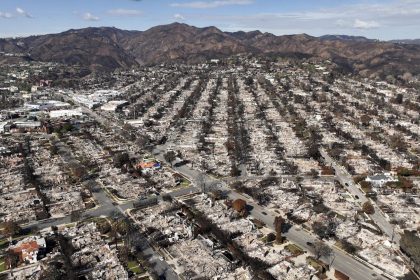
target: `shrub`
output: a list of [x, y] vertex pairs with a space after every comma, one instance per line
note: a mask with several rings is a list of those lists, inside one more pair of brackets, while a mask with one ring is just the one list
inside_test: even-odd
[[368, 201], [366, 202], [362, 205], [362, 209], [366, 214], [370, 214], [370, 215], [375, 213], [375, 210], [372, 204]]

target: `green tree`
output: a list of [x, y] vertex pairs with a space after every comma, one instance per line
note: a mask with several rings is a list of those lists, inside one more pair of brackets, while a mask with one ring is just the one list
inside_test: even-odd
[[322, 257], [329, 257], [332, 253], [333, 252], [331, 248], [328, 245], [321, 241], [316, 241], [314, 245], [314, 252], [317, 259], [321, 258]]
[[6, 268], [11, 270], [12, 269], [16, 267], [19, 263], [19, 256], [16, 254], [11, 250], [7, 250], [4, 256], [4, 260], [5, 266]]
[[168, 162], [170, 163], [171, 167], [173, 167], [173, 161], [174, 161], [176, 157], [176, 153], [173, 151], [169, 151], [164, 154], [164, 159]]
[[76, 211], [72, 211], [70, 217], [71, 222], [75, 222], [80, 220], [82, 217], [82, 212], [79, 210], [74, 210]]
[[124, 165], [130, 162], [129, 156], [128, 153], [127, 154], [126, 152], [117, 154], [113, 157], [113, 161], [114, 165], [116, 168], [120, 168]]
[[5, 222], [3, 227], [3, 231], [5, 235], [11, 238], [16, 235], [20, 233], [21, 229], [17, 222], [12, 221], [8, 221], [6, 222]]

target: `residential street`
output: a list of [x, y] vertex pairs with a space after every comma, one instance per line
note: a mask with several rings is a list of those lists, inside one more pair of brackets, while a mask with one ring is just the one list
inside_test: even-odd
[[[351, 277], [351, 279], [359, 280], [367, 280], [386, 279], [383, 275], [382, 277], [380, 270], [363, 262], [335, 247], [332, 247], [333, 251], [333, 255], [328, 259], [323, 259], [326, 263], [330, 263], [333, 267]], [[274, 230], [274, 222], [275, 214], [267, 212], [264, 208], [254, 203], [244, 196], [229, 188], [225, 182], [215, 179], [205, 174], [205, 182], [209, 185], [221, 185], [223, 190], [227, 190], [229, 198], [234, 199], [243, 198], [248, 204], [252, 206], [250, 213], [251, 216], [265, 223], [270, 228]], [[284, 235], [291, 241], [306, 250], [312, 252], [313, 248], [307, 245], [307, 242], [314, 242], [318, 239], [312, 234], [293, 225]], [[174, 167], [173, 169], [189, 178], [194, 182], [196, 181], [200, 173], [199, 171], [193, 170], [186, 165], [179, 167]], [[164, 161], [163, 154], [163, 146], [155, 147], [154, 154], [158, 160]], [[267, 215], [262, 214], [266, 211]]]
[[[359, 199], [357, 200], [360, 206], [365, 202], [370, 201], [354, 182], [351, 176], [346, 169], [335, 162], [328, 154], [324, 149], [320, 149], [320, 152], [327, 164], [330, 164], [334, 169], [336, 173], [336, 177], [340, 182], [355, 198], [358, 197]], [[392, 240], [399, 246], [400, 237], [398, 233], [394, 231], [394, 227], [386, 218], [383, 214], [381, 210], [375, 205], [377, 204], [372, 203], [375, 209], [375, 214], [369, 215], [378, 227]]]

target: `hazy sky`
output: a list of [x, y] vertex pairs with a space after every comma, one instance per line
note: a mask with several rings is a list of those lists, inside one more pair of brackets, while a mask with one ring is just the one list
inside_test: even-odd
[[91, 26], [113, 26], [124, 29], [137, 30], [144, 30], [156, 25], [171, 23], [177, 21], [201, 27], [213, 25], [225, 31], [250, 30], [259, 30], [273, 33], [277, 35], [303, 33], [317, 36], [327, 34], [338, 34], [359, 35], [371, 38], [386, 39], [420, 38], [420, 0], [283, 0], [148, 0], [0, 0], [0, 37], [21, 36], [61, 32], [71, 28], [79, 28]]

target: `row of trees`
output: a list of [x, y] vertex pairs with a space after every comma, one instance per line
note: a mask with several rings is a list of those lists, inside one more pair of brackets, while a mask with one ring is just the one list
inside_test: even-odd
[[175, 127], [175, 126], [179, 125], [179, 121], [182, 120], [186, 119], [190, 117], [204, 90], [208, 82], [208, 77], [209, 76], [205, 75], [201, 77], [197, 85], [192, 92], [184, 101], [183, 106], [179, 109], [177, 113], [174, 117], [171, 122], [171, 127]]
[[24, 165], [22, 170], [24, 181], [27, 186], [35, 188], [37, 195], [41, 200], [42, 204], [40, 209], [35, 209], [36, 215], [38, 219], [44, 219], [49, 217], [49, 210], [46, 205], [50, 204], [50, 201], [44, 191], [42, 191], [45, 187], [39, 179], [34, 173], [33, 163], [30, 157], [31, 151], [32, 153], [29, 137], [26, 137], [24, 143], [25, 144], [20, 145], [19, 149], [24, 159]]
[[[273, 148], [275, 153], [279, 160], [282, 160], [286, 171], [291, 174], [297, 174], [298, 168], [295, 164], [286, 160], [284, 154], [285, 150], [278, 136], [277, 131], [276, 124], [272, 121], [267, 118], [265, 111], [268, 107], [268, 104], [263, 103], [258, 100], [255, 84], [253, 86], [249, 88], [257, 105], [257, 112], [256, 116], [260, 118], [265, 125], [269, 134], [267, 138], [267, 144], [269, 148]], [[264, 79], [262, 82], [264, 82], [263, 85], [267, 86], [267, 82], [270, 83]], [[261, 81], [261, 79], [258, 80]]]
[[[148, 91], [136, 87], [126, 92], [127, 98], [131, 104], [134, 104], [130, 111], [130, 115], [135, 119], [144, 115], [149, 108], [155, 104], [158, 99], [162, 94], [167, 92], [175, 87], [182, 75], [180, 74], [171, 74], [173, 75], [166, 76], [164, 80], [161, 76], [159, 83], [154, 84]], [[159, 88], [164, 85], [163, 89]], [[143, 100], [136, 101], [141, 98]]]
[[249, 135], [244, 122], [244, 105], [240, 101], [238, 97], [239, 93], [236, 77], [230, 76], [228, 80], [228, 102], [227, 106], [228, 110], [228, 139], [225, 144], [231, 163], [231, 176], [240, 176], [239, 164], [246, 164], [248, 161], [251, 149]]
[[207, 117], [206, 119], [202, 121], [201, 132], [199, 140], [200, 146], [198, 149], [200, 151], [205, 151], [206, 153], [210, 153], [210, 143], [207, 143], [206, 138], [210, 133], [212, 128], [213, 122], [215, 121], [215, 117], [214, 110], [220, 101], [218, 97], [220, 89], [222, 85], [222, 78], [219, 76], [217, 79], [215, 89], [210, 93], [209, 98], [209, 105], [210, 105], [207, 112], [206, 111]]
[[[268, 94], [269, 97], [272, 103], [280, 115], [286, 117], [286, 112], [290, 113], [289, 114], [289, 118], [294, 120], [294, 125], [291, 127], [294, 131], [296, 136], [302, 140], [308, 148], [308, 156], [316, 160], [320, 160], [319, 146], [322, 140], [322, 136], [317, 128], [312, 126], [308, 126], [306, 120], [301, 117], [294, 109], [292, 103], [294, 102], [289, 102], [285, 93], [280, 97], [271, 82], [266, 79], [262, 77], [259, 80], [259, 82]], [[292, 163], [288, 163], [288, 169], [289, 173], [293, 174], [297, 174], [297, 167]], [[299, 98], [295, 95], [290, 95], [295, 98]], [[295, 102], [299, 102], [302, 100], [295, 100]], [[278, 102], [280, 98], [281, 102]], [[278, 139], [276, 136], [276, 142]]]
[[188, 78], [185, 83], [182, 87], [181, 90], [178, 90], [173, 94], [169, 97], [169, 99], [156, 110], [158, 112], [153, 115], [154, 120], [155, 119], [160, 119], [163, 117], [164, 113], [167, 108], [171, 108], [175, 102], [179, 97], [181, 95], [182, 91], [188, 90], [191, 86], [191, 84], [193, 80], [192, 78]]

